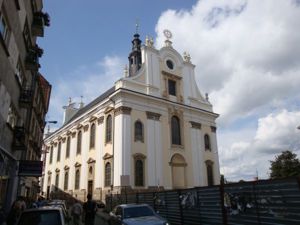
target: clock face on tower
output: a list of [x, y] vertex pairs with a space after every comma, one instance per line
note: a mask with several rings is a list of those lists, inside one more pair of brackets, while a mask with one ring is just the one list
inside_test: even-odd
[[172, 37], [172, 35], [171, 31], [170, 31], [167, 29], [166, 28], [163, 32], [165, 37], [168, 39], [171, 39]]

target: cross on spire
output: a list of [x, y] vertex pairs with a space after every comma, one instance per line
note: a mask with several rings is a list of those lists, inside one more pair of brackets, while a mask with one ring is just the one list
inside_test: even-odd
[[138, 34], [139, 26], [139, 21], [140, 20], [136, 19], [136, 25], [135, 23], [136, 29], [136, 34]]

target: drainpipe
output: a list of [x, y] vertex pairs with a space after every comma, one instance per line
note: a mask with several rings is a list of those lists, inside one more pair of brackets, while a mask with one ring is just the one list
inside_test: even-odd
[[[113, 164], [112, 169], [111, 177], [112, 179], [111, 188], [111, 192], [113, 191], [114, 181], [114, 155], [115, 157], [114, 152], [114, 145], [115, 145], [114, 141], [115, 125], [115, 116], [113, 113], [112, 125], [113, 129], [112, 138], [112, 164]], [[115, 107], [115, 102], [110, 96], [109, 99], [112, 103], [113, 101], [113, 107]]]

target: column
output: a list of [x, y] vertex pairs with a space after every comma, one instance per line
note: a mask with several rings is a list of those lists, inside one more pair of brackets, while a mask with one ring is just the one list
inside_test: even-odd
[[202, 124], [191, 121], [191, 145], [193, 169], [193, 172], [194, 186], [202, 186], [206, 183], [205, 182], [206, 171], [204, 163], [204, 142], [202, 133], [201, 129], [201, 125]]
[[157, 113], [149, 112], [150, 111], [146, 112], [147, 116], [147, 160], [147, 169], [148, 175], [147, 173], [148, 181], [148, 186], [162, 186], [163, 184], [163, 176], [162, 178], [163, 173], [162, 169], [163, 161], [163, 152], [161, 138], [161, 123], [159, 120], [161, 115]]
[[130, 112], [131, 114], [131, 108], [123, 106], [118, 107], [120, 108], [115, 109], [114, 134], [114, 151], [113, 155], [114, 159], [113, 166], [114, 168], [113, 173], [113, 178], [114, 186], [121, 186], [121, 176], [123, 175], [134, 176], [131, 173], [131, 157], [132, 159], [131, 152], [131, 117]]
[[218, 151], [217, 142], [216, 131], [216, 127], [212, 126], [211, 127], [211, 142], [212, 152], [214, 155], [213, 173], [214, 179], [214, 184], [219, 184], [220, 182], [220, 171], [219, 162]]

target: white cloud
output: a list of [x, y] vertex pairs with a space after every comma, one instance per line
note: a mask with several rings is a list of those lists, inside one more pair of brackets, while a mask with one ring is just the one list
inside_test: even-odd
[[170, 29], [174, 35], [173, 41], [175, 49], [179, 49], [181, 53], [186, 50], [190, 51], [193, 61], [196, 65], [196, 76], [200, 89], [211, 94], [211, 100], [214, 104], [216, 111], [221, 114], [221, 123], [230, 122], [240, 117], [244, 117], [255, 113], [259, 115], [259, 111], [268, 107], [273, 107], [272, 103], [279, 103], [289, 97], [300, 96], [297, 85], [300, 81], [300, 64], [299, 60], [300, 54], [300, 34], [295, 28], [300, 26], [300, 7], [296, 7], [295, 1], [281, 0], [276, 1], [268, 0], [261, 1], [257, 0], [250, 1], [238, 0], [234, 1], [204, 0], [199, 2], [189, 11], [177, 11], [170, 10], [163, 13], [158, 21], [156, 29], [157, 33], [157, 45], [161, 46], [164, 40], [162, 30], [166, 28]]
[[[270, 164], [268, 160], [273, 160], [275, 155], [279, 154], [285, 150], [290, 150], [296, 153], [300, 158], [300, 130], [296, 129], [300, 122], [300, 111], [290, 111], [284, 110], [276, 114], [272, 113], [258, 120], [258, 126], [252, 138], [246, 138], [247, 134], [251, 134], [254, 130], [250, 132], [232, 131], [225, 135], [233, 137], [236, 133], [240, 133], [238, 138], [226, 146], [219, 148], [222, 171], [228, 179], [238, 180], [242, 178], [251, 179], [255, 176], [255, 172], [257, 168], [260, 178], [267, 178]], [[240, 138], [242, 140], [249, 139], [245, 141], [239, 141]]]
[[61, 124], [63, 117], [63, 111], [62, 107], [68, 103], [67, 97], [71, 97], [73, 102], [79, 103], [81, 100], [81, 96], [83, 96], [83, 101], [86, 105], [88, 103], [108, 89], [113, 86], [115, 81], [122, 77], [123, 69], [126, 62], [121, 58], [117, 56], [105, 56], [101, 61], [93, 63], [90, 65], [82, 65], [72, 71], [68, 74], [61, 76], [61, 78], [57, 85], [53, 87], [50, 104], [50, 111], [48, 114], [48, 118], [51, 118], [51, 120], [58, 120]]
[[[162, 46], [165, 39], [162, 32], [165, 28], [171, 30], [173, 34], [173, 47], [180, 52], [189, 51], [192, 57], [192, 61], [196, 66], [196, 77], [198, 85], [202, 93], [208, 92], [215, 111], [221, 115], [218, 120], [219, 128], [219, 148], [222, 172], [231, 179], [250, 179], [255, 176], [256, 168], [263, 178], [267, 177], [269, 162], [275, 154], [287, 149], [300, 151], [300, 134], [295, 130], [300, 123], [299, 111], [300, 107], [300, 94], [299, 90], [300, 78], [300, 34], [297, 29], [300, 25], [300, 2], [295, 0], [263, 0], [236, 0], [232, 1], [218, 0], [202, 0], [197, 2], [191, 10], [179, 11], [170, 10], [163, 12], [156, 25], [157, 38], [156, 43], [157, 47]], [[252, 127], [255, 123], [258, 127]]]

